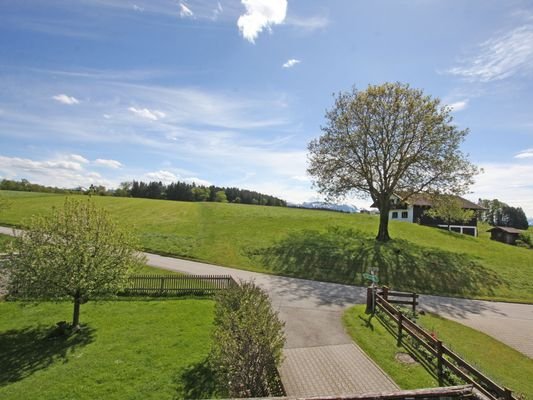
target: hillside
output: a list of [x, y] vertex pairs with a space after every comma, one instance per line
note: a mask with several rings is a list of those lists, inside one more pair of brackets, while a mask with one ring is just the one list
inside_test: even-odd
[[[385, 245], [373, 241], [378, 221], [377, 216], [309, 210], [234, 204], [177, 202], [172, 201], [106, 197], [93, 197], [94, 201], [109, 210], [113, 216], [136, 232], [147, 251], [206, 261], [227, 266], [285, 275], [361, 285], [361, 273], [378, 266], [381, 282], [390, 284], [395, 288], [430, 293], [526, 302], [533, 302], [533, 251], [490, 241], [486, 234], [479, 238], [467, 237], [417, 225], [391, 221], [390, 230], [393, 241]], [[8, 197], [12, 207], [0, 214], [0, 225], [25, 226], [31, 214], [45, 214], [54, 206], [62, 206], [63, 195], [1, 191], [0, 195]]]

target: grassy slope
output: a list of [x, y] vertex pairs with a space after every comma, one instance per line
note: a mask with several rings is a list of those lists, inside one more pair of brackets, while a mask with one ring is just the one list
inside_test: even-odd
[[[369, 265], [392, 262], [391, 251], [402, 255], [404, 266], [399, 278], [389, 280], [398, 287], [409, 288], [408, 276], [424, 276], [414, 269], [412, 273], [404, 267], [417, 258], [419, 263], [428, 257], [424, 249], [437, 249], [443, 252], [465, 254], [465, 261], [457, 271], [456, 284], [461, 285], [461, 273], [465, 276], [464, 281], [475, 279], [468, 289], [455, 291], [458, 295], [506, 300], [533, 302], [533, 251], [514, 247], [491, 241], [485, 236], [478, 238], [462, 236], [412, 224], [390, 222], [390, 233], [396, 240], [396, 247], [386, 248], [387, 254], [372, 255], [374, 264], [360, 262], [354, 271], [349, 271], [350, 275], [340, 275], [331, 271], [327, 274], [310, 270], [316, 266], [294, 271], [276, 269], [262, 259], [249, 255], [256, 250], [268, 248], [291, 237], [305, 244], [309, 238], [306, 231], [326, 232], [327, 227], [356, 228], [365, 238], [357, 248], [353, 243], [346, 247], [346, 253], [357, 254], [368, 250], [378, 226], [376, 217], [367, 215], [350, 215], [330, 212], [216, 203], [192, 203], [125, 198], [93, 197], [96, 202], [110, 210], [115, 217], [135, 230], [146, 250], [201, 260], [233, 267], [350, 283], [360, 283], [354, 276], [360, 276], [360, 270]], [[31, 214], [46, 214], [54, 206], [62, 206], [63, 196], [34, 193], [1, 192], [12, 201], [12, 208], [0, 214], [0, 224], [23, 226]], [[428, 260], [422, 267], [427, 273], [424, 279], [431, 279], [432, 267]], [[325, 269], [334, 264], [328, 261], [332, 255], [318, 260], [323, 264], [318, 269]], [[323, 238], [315, 237], [306, 248], [310, 249], [318, 248], [316, 241]], [[479, 265], [475, 276], [469, 276], [472, 263]], [[442, 293], [452, 293], [437, 287], [427, 290]], [[438, 279], [446, 278], [445, 264]], [[369, 250], [373, 252], [383, 252], [383, 248]], [[432, 260], [442, 259], [438, 253]], [[333, 240], [332, 247], [340, 247]], [[484, 281], [483, 276], [491, 277]]]
[[89, 327], [82, 333], [67, 339], [46, 337], [51, 328], [59, 319], [70, 319], [72, 305], [68, 303], [45, 303], [23, 306], [17, 303], [0, 303], [0, 399], [134, 399], [191, 398], [184, 394], [183, 387], [195, 386], [190, 373], [209, 353], [213, 311], [213, 302], [209, 300], [166, 300], [162, 301], [124, 301], [89, 303], [81, 307], [81, 319]]
[[[510, 388], [517, 394], [523, 394], [526, 399], [533, 399], [533, 382], [530, 378], [533, 374], [533, 360], [485, 334], [455, 322], [447, 320], [431, 314], [419, 317], [419, 323], [427, 329], [435, 332], [440, 339], [460, 355], [498, 383]], [[377, 318], [372, 319], [372, 329], [366, 322], [368, 315], [364, 314], [365, 305], [349, 308], [344, 315], [344, 322], [348, 332], [354, 340], [376, 363], [395, 380], [402, 389], [410, 389], [437, 386], [437, 382], [421, 365], [406, 366], [395, 360], [395, 354], [406, 350], [396, 346], [396, 340], [383, 326]]]

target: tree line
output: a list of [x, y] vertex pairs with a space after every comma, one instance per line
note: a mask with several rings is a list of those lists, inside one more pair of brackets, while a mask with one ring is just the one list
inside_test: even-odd
[[527, 230], [529, 225], [526, 215], [521, 207], [513, 207], [496, 199], [492, 200], [484, 199], [479, 199], [478, 204], [487, 209], [481, 213], [480, 220], [494, 226], [514, 227], [512, 228]]
[[128, 197], [158, 199], [181, 201], [198, 201], [248, 204], [286, 207], [286, 201], [273, 196], [264, 194], [254, 191], [232, 187], [226, 188], [213, 185], [207, 186], [177, 181], [167, 185], [159, 181], [142, 182], [142, 181], [122, 182], [117, 189], [108, 189], [104, 186], [98, 185], [91, 185], [87, 188], [80, 187], [72, 189], [65, 189], [34, 184], [25, 179], [18, 181], [3, 179], [0, 183], [0, 190], [6, 190], [70, 194], [84, 194], [106, 196]]
[[178, 181], [166, 185], [159, 181], [144, 182], [142, 181], [134, 181], [132, 182], [122, 183], [120, 187], [121, 193], [118, 195], [124, 195], [132, 197], [136, 197], [182, 201], [192, 201], [225, 202], [273, 206], [286, 206], [286, 202], [276, 197], [249, 190], [232, 187], [227, 188], [213, 185], [209, 186], [197, 185], [194, 183], [190, 183]]

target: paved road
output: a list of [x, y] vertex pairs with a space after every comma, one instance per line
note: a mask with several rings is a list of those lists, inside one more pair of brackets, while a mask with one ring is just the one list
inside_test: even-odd
[[[270, 294], [274, 307], [280, 312], [281, 317], [286, 323], [285, 361], [281, 369], [283, 380], [289, 395], [300, 396], [351, 393], [386, 390], [394, 388], [394, 383], [369, 360], [352, 342], [344, 331], [341, 321], [342, 312], [348, 307], [365, 301], [365, 288], [269, 275], [156, 255], [146, 253], [149, 265], [165, 269], [197, 274], [228, 274], [237, 279], [253, 280]], [[533, 358], [533, 305], [481, 301], [424, 295], [420, 297], [421, 307], [486, 333]], [[10, 234], [11, 228], [0, 228], [0, 233]], [[357, 360], [356, 366], [351, 360]]]

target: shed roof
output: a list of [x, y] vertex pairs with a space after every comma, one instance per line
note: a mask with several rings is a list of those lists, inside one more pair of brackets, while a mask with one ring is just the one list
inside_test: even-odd
[[505, 227], [497, 226], [488, 230], [487, 232], [500, 231], [501, 231], [512, 234], [519, 234], [523, 233], [523, 231], [512, 227]]

